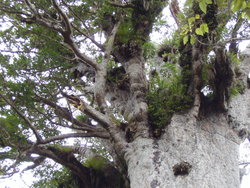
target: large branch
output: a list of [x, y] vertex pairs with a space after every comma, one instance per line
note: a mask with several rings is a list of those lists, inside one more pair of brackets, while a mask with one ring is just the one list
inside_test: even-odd
[[[238, 32], [242, 25], [243, 21], [243, 19], [241, 18], [239, 18], [234, 26], [231, 34], [231, 38], [237, 38]], [[237, 42], [236, 40], [232, 40], [232, 41], [229, 46], [229, 51], [232, 53], [237, 54], [238, 51]]]
[[73, 105], [79, 110], [85, 114], [89, 116], [96, 121], [105, 128], [110, 135], [110, 136], [113, 140], [115, 143], [115, 144], [120, 151], [119, 152], [126, 147], [126, 143], [124, 137], [121, 136], [119, 126], [118, 126], [110, 120], [109, 116], [106, 115], [98, 111], [89, 105], [87, 104], [82, 100], [74, 96], [65, 94], [67, 93], [62, 93], [62, 94], [65, 98], [69, 100], [69, 102]]
[[102, 69], [96, 72], [95, 83], [95, 89], [94, 87], [95, 93], [95, 98], [97, 103], [100, 108], [101, 112], [105, 114], [106, 113], [109, 111], [105, 100], [106, 92], [106, 87], [107, 69], [108, 63], [110, 59], [110, 56], [112, 52], [114, 46], [114, 42], [116, 34], [118, 30], [120, 23], [121, 22], [119, 22], [115, 24], [109, 36], [108, 36], [105, 48], [105, 53], [104, 58], [102, 62]]
[[172, 0], [169, 6], [169, 7], [171, 14], [173, 17], [178, 27], [180, 26], [180, 22], [178, 18], [178, 16], [180, 12], [180, 10], [179, 5], [177, 0]]
[[72, 34], [72, 30], [70, 22], [67, 16], [64, 12], [59, 6], [56, 0], [52, 0], [52, 3], [55, 9], [58, 11], [59, 15], [61, 15], [63, 21], [65, 25], [65, 33], [66, 31], [68, 35], [71, 35]]
[[90, 173], [89, 169], [83, 166], [75, 157], [71, 151], [68, 151], [60, 150], [60, 148], [51, 146], [34, 146], [30, 152], [35, 153], [42, 156], [47, 157], [64, 166], [70, 169], [75, 175], [79, 177], [84, 185], [82, 186], [87, 187], [91, 187], [90, 184]]
[[[63, 96], [70, 101], [71, 105], [75, 100], [75, 103], [76, 105], [74, 105], [76, 108], [85, 114], [88, 115], [104, 127], [106, 128], [108, 127], [112, 124], [107, 116], [106, 116], [92, 107], [82, 100], [78, 98], [75, 96], [69, 95], [65, 93], [62, 93]], [[77, 104], [78, 106], [76, 106]]]
[[108, 134], [105, 132], [89, 132], [85, 133], [83, 132], [81, 133], [71, 133], [55, 136], [49, 138], [42, 141], [41, 144], [47, 144], [55, 141], [62, 140], [69, 138], [81, 138], [85, 137], [83, 138], [90, 137], [96, 137], [100, 138], [107, 139], [109, 138], [109, 134]]

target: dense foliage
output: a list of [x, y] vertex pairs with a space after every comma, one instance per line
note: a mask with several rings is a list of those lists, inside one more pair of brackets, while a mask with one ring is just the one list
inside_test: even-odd
[[[23, 162], [33, 162], [25, 170], [33, 169], [40, 173], [50, 170], [51, 178], [43, 178], [33, 187], [64, 187], [63, 182], [71, 182], [72, 186], [99, 186], [96, 177], [102, 177], [101, 181], [107, 183], [102, 187], [127, 187], [126, 173], [126, 164], [123, 158], [122, 149], [125, 143], [131, 142], [145, 130], [154, 139], [159, 139], [174, 113], [182, 113], [191, 109], [197, 117], [205, 116], [213, 112], [224, 112], [230, 97], [244, 92], [246, 79], [240, 71], [238, 64], [238, 42], [249, 38], [250, 1], [246, 0], [187, 0], [181, 10], [177, 1], [155, 0], [57, 0], [46, 1], [40, 0], [33, 1], [29, 0], [16, 1], [11, 0], [0, 0], [0, 18], [2, 25], [0, 35], [0, 140], [0, 174], [4, 177], [8, 177], [18, 172]], [[150, 41], [150, 34], [160, 29], [169, 31], [167, 35], [160, 45]], [[68, 169], [49, 170], [51, 164], [46, 161], [48, 157]], [[172, 28], [168, 20], [172, 16], [176, 22]], [[115, 180], [109, 179], [114, 174], [118, 175]], [[91, 183], [81, 184], [91, 179]], [[73, 141], [68, 138], [78, 138]]]

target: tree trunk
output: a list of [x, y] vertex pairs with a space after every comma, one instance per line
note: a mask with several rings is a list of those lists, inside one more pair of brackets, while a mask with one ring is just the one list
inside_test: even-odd
[[159, 140], [155, 140], [147, 138], [138, 138], [130, 144], [126, 152], [125, 156], [128, 166], [128, 174], [132, 188], [191, 188], [206, 187], [235, 188], [240, 186], [238, 164], [238, 152], [239, 140], [236, 132], [229, 128], [227, 118], [223, 115], [214, 115], [209, 118], [197, 121], [187, 115], [177, 115], [173, 116], [171, 124], [169, 124], [163, 136]]

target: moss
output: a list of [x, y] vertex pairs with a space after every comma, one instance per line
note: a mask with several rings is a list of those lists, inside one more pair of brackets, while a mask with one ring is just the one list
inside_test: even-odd
[[230, 97], [237, 96], [239, 94], [243, 94], [246, 88], [246, 87], [243, 81], [238, 80], [234, 82], [232, 87], [229, 89], [229, 93]]
[[129, 42], [133, 37], [134, 39], [134, 30], [131, 20], [125, 19], [125, 21], [121, 23], [117, 32], [116, 37], [116, 42], [119, 43], [125, 44]]
[[108, 70], [107, 79], [106, 78], [107, 82], [107, 83], [117, 87], [122, 90], [127, 90], [129, 87], [129, 81], [127, 73], [126, 75], [125, 69], [122, 66], [114, 68], [109, 71]]
[[62, 153], [66, 153], [64, 154], [69, 153], [73, 150], [69, 147], [63, 146], [62, 146], [58, 144], [52, 144], [54, 145], [50, 145], [49, 148], [53, 151], [59, 152]]
[[105, 169], [106, 165], [107, 165], [108, 161], [106, 158], [99, 156], [93, 156], [95, 157], [91, 157], [87, 159], [86, 160], [84, 164], [86, 167], [93, 168], [95, 170], [100, 171], [104, 169]]

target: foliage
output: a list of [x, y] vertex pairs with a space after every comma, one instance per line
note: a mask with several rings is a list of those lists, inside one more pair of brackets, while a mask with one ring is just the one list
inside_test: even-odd
[[40, 180], [35, 182], [32, 186], [32, 188], [57, 188], [61, 187], [74, 188], [78, 188], [79, 186], [79, 182], [77, 181], [77, 177], [72, 174], [71, 173], [68, 169], [64, 168], [63, 168], [56, 170], [55, 171], [53, 166], [48, 166], [46, 170], [48, 173], [49, 171], [50, 176], [45, 175], [47, 174], [42, 175], [44, 170], [41, 170], [40, 173]]
[[151, 59], [155, 57], [156, 51], [156, 46], [151, 42], [145, 42], [142, 47], [143, 49], [143, 55], [145, 59]]
[[[201, 96], [202, 90], [206, 85], [213, 90], [215, 82], [210, 79], [209, 70], [214, 68], [216, 63], [206, 62], [209, 56], [208, 52], [221, 48], [225, 49], [226, 44], [236, 42], [235, 37], [246, 37], [248, 25], [246, 18], [250, 17], [250, 4], [248, 0], [238, 1], [234, 0], [229, 3], [225, 0], [187, 0], [183, 11], [176, 12], [178, 21], [178, 28], [165, 42], [168, 47], [169, 51], [163, 51], [157, 59], [157, 45], [149, 39], [154, 24], [157, 28], [168, 27], [169, 20], [162, 20], [161, 13], [167, 1], [163, 0], [135, 0], [127, 1], [81, 0], [23, 1], [3, 0], [0, 4], [0, 20], [2, 24], [0, 31], [0, 91], [0, 147], [3, 151], [0, 156], [1, 161], [10, 160], [14, 163], [7, 168], [4, 164], [1, 168], [2, 175], [11, 176], [25, 160], [45, 168], [40, 169], [41, 181], [36, 183], [33, 187], [60, 187], [62, 183], [68, 183], [78, 187], [77, 182], [72, 182], [71, 172], [76, 169], [81, 170], [78, 166], [63, 159], [63, 155], [72, 157], [86, 168], [99, 171], [104, 168], [107, 163], [115, 167], [119, 166], [127, 178], [124, 156], [125, 147], [129, 141], [126, 137], [131, 129], [123, 127], [130, 123], [136, 130], [145, 130], [146, 125], [150, 125], [152, 130], [164, 129], [171, 120], [172, 114], [183, 112], [193, 106], [195, 88]], [[244, 92], [245, 85], [235, 79], [223, 88], [219, 99], [224, 99], [225, 91], [229, 91], [231, 95]], [[52, 166], [36, 162], [43, 157], [56, 159], [69, 169], [51, 170]], [[70, 148], [85, 145], [89, 149], [98, 157], [83, 156]], [[70, 137], [78, 138], [78, 142], [69, 142], [69, 146], [62, 146]], [[237, 54], [232, 55], [225, 53], [225, 57], [230, 57], [233, 62], [237, 62]], [[74, 108], [73, 103], [80, 101], [81, 108]], [[151, 68], [151, 76], [144, 70]], [[124, 126], [116, 126], [122, 124], [120, 119], [125, 120]], [[161, 58], [164, 60], [163, 65], [157, 61]], [[217, 70], [217, 80], [222, 73]], [[50, 177], [44, 172], [48, 170]], [[195, 49], [200, 53], [195, 55]], [[230, 65], [226, 64], [229, 72]], [[171, 32], [171, 28], [164, 28]], [[32, 154], [40, 156], [34, 158]], [[194, 79], [194, 75], [200, 78]], [[198, 62], [199, 66], [193, 65]], [[134, 138], [132, 134], [131, 143]], [[224, 87], [223, 82], [219, 83]]]
[[229, 93], [230, 97], [236, 96], [240, 94], [243, 94], [246, 88], [246, 86], [245, 86], [243, 81], [238, 80], [234, 82], [232, 86], [233, 87], [230, 87]]
[[149, 120], [151, 125], [156, 129], [161, 129], [165, 127], [170, 121], [173, 113], [177, 112], [181, 112], [191, 107], [192, 98], [186, 95], [187, 86], [183, 84], [180, 72], [176, 66], [167, 62], [162, 66], [160, 71], [154, 75], [151, 81], [148, 95], [149, 109]]

